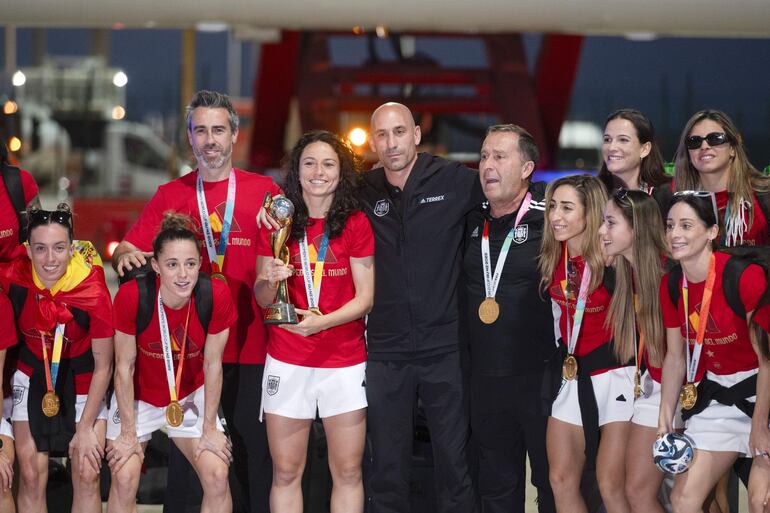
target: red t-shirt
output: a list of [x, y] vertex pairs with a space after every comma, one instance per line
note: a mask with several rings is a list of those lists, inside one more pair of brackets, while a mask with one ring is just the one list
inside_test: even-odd
[[[111, 337], [115, 334], [112, 325], [101, 320], [112, 318], [112, 303], [100, 303], [94, 308], [101, 309], [100, 315], [89, 315], [89, 330], [85, 331], [73, 317], [65, 326], [64, 339], [61, 356], [62, 360], [78, 356], [88, 351], [91, 347], [92, 339], [107, 338]], [[37, 306], [38, 296], [32, 289], [28, 289], [24, 305], [17, 322], [25, 343], [38, 360], [43, 360], [41, 333], [34, 327], [37, 314]], [[87, 394], [91, 381], [92, 373], [84, 373], [75, 375], [75, 388], [77, 394]], [[54, 333], [52, 331], [44, 336], [50, 363], [53, 347]], [[32, 369], [19, 359], [17, 369], [28, 376], [32, 374]]]
[[[256, 219], [266, 191], [277, 196], [281, 191], [270, 178], [236, 168], [236, 197], [228, 244], [226, 249], [223, 273], [226, 277], [231, 291], [232, 299], [238, 310], [238, 322], [231, 331], [223, 356], [223, 362], [256, 364], [265, 363], [265, 331], [262, 321], [262, 314], [254, 299], [253, 286], [256, 278], [257, 232]], [[152, 241], [158, 231], [165, 212], [171, 210], [188, 215], [200, 226], [200, 220], [196, 192], [197, 171], [162, 186], [149, 202], [135, 224], [127, 234], [124, 239], [144, 251], [152, 251]], [[214, 234], [214, 241], [217, 245], [225, 212], [228, 183], [228, 178], [217, 182], [204, 182], [204, 191]], [[202, 272], [210, 272], [210, 266], [201, 230], [199, 230], [203, 260]]]
[[[136, 340], [137, 350], [136, 364], [134, 372], [134, 390], [135, 398], [160, 407], [168, 405], [170, 401], [169, 390], [165, 368], [157, 308], [153, 308], [152, 320]], [[204, 384], [204, 348], [206, 336], [197, 315], [194, 299], [191, 299], [185, 351], [185, 362], [177, 395], [181, 400]], [[138, 304], [138, 289], [135, 281], [130, 281], [119, 288], [115, 298], [114, 316], [116, 329], [130, 335], [136, 335], [136, 319]], [[212, 314], [208, 330], [212, 334], [219, 333], [235, 324], [237, 320], [237, 314], [227, 287], [222, 281], [213, 279], [213, 297]], [[173, 358], [175, 362], [175, 377], [178, 365], [188, 309], [186, 305], [175, 311], [164, 304], [172, 345]]]
[[[12, 251], [18, 246], [19, 229], [17, 216], [9, 197], [3, 181], [0, 179], [0, 261], [8, 260]], [[20, 170], [22, 186], [24, 193], [24, 204], [27, 205], [39, 192], [38, 187], [32, 176], [26, 170]]]
[[[275, 326], [268, 326], [268, 353], [276, 359], [286, 363], [311, 367], [334, 368], [354, 365], [364, 362], [366, 358], [364, 333], [365, 325], [363, 318], [319, 332], [309, 337], [302, 337]], [[351, 272], [350, 259], [367, 257], [374, 255], [374, 236], [369, 220], [363, 212], [357, 211], [350, 215], [342, 232], [338, 237], [330, 239], [324, 262], [324, 267], [319, 300], [319, 308], [324, 313], [335, 311], [355, 297], [355, 288]], [[290, 262], [298, 273], [288, 279], [289, 300], [298, 308], [307, 310], [308, 304], [303, 275], [298, 241], [291, 239], [286, 243], [290, 253]], [[307, 228], [311, 272], [314, 271], [317, 254], [323, 235], [324, 219], [310, 219]], [[259, 237], [258, 254], [273, 257], [272, 251], [266, 237]]]
[[[768, 230], [768, 225], [761, 207], [760, 206], [756, 194], [752, 194], [752, 205], [753, 221], [748, 231], [743, 234], [743, 245], [748, 246], [757, 246], [770, 244], [770, 234]], [[715, 194], [720, 217], [724, 221], [725, 214], [728, 201], [728, 191], [720, 191]], [[720, 233], [720, 240], [724, 239], [724, 233]]]
[[[588, 295], [581, 328], [577, 340], [574, 354], [578, 356], [585, 356], [602, 345], [611, 341], [612, 337], [611, 329], [605, 325], [611, 297], [606, 288], [601, 285]], [[562, 256], [555, 270], [554, 276], [549, 288], [549, 293], [552, 299], [559, 305], [561, 312], [559, 324], [563, 343], [567, 346], [567, 318], [568, 314], [571, 324], [576, 308], [576, 297], [569, 300], [569, 312], [567, 312], [567, 303], [561, 281], [565, 280], [564, 257]], [[570, 258], [576, 274], [572, 279], [574, 291], [574, 296], [577, 296], [585, 265], [583, 258], [579, 256]]]
[[[696, 381], [702, 378], [704, 369], [720, 376], [758, 368], [758, 360], [750, 341], [746, 321], [735, 314], [727, 302], [722, 289], [722, 274], [729, 255], [716, 251], [716, 271], [715, 284], [711, 302]], [[683, 299], [681, 293], [676, 308], [672, 303], [668, 288], [668, 273], [661, 279], [660, 296], [664, 324], [666, 328], [681, 327], [682, 337], [686, 337], [688, 328], [691, 346], [695, 345], [696, 333], [690, 318], [685, 327]], [[766, 286], [766, 281], [763, 269], [758, 265], [753, 264], [748, 266], [742, 275], [739, 284], [739, 291], [742, 302], [747, 312], [753, 310]], [[698, 283], [688, 282], [688, 318], [695, 312], [700, 311], [705, 284], [705, 280]]]
[[[0, 351], [5, 350], [17, 344], [17, 337], [12, 304], [4, 292], [0, 292]], [[15, 368], [15, 361], [9, 361], [8, 352], [6, 353], [3, 370], [3, 383], [2, 392], [4, 398], [10, 396], [11, 390], [10, 382]]]

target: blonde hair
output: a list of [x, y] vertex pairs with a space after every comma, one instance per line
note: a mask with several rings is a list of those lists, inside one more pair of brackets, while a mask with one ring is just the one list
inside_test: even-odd
[[589, 284], [589, 292], [594, 290], [603, 283], [604, 263], [598, 231], [602, 223], [603, 211], [607, 198], [605, 188], [599, 180], [590, 174], [563, 176], [548, 185], [545, 197], [545, 220], [538, 265], [541, 275], [541, 289], [546, 290], [551, 281], [562, 254], [561, 243], [555, 239], [549, 217], [552, 206], [553, 193], [561, 186], [570, 186], [575, 190], [584, 209], [585, 228], [581, 251], [581, 255], [591, 271], [591, 280]]
[[[731, 246], [738, 245], [735, 237], [740, 237], [741, 243], [743, 238], [743, 221], [750, 227], [753, 222], [753, 192], [770, 192], [770, 180], [764, 176], [749, 162], [745, 149], [742, 136], [731, 118], [724, 112], [717, 110], [702, 110], [693, 115], [687, 122], [681, 135], [675, 156], [675, 169], [674, 182], [676, 191], [689, 190], [698, 190], [702, 188], [699, 172], [691, 163], [686, 141], [694, 126], [704, 120], [711, 120], [719, 124], [726, 135], [729, 143], [735, 154], [731, 159], [727, 182], [729, 214], [719, 226], [728, 236], [726, 245]], [[744, 219], [743, 213], [744, 209], [748, 211], [748, 219]], [[738, 227], [735, 236], [731, 234]]]
[[[635, 356], [636, 346], [635, 342], [637, 330], [643, 336], [650, 364], [660, 368], [665, 353], [664, 334], [659, 294], [660, 281], [663, 274], [661, 257], [667, 254], [663, 229], [660, 223], [649, 221], [660, 217], [659, 208], [656, 201], [645, 192], [621, 189], [611, 196], [609, 200], [621, 210], [622, 214], [633, 230], [633, 264], [621, 255], [616, 256], [613, 263], [615, 270], [615, 287], [610, 304], [607, 323], [613, 329], [615, 354], [619, 361], [624, 362]], [[634, 303], [634, 284], [638, 298], [638, 309]]]

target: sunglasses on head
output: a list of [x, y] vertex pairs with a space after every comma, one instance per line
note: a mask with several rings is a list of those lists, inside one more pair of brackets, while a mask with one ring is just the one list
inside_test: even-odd
[[712, 147], [724, 144], [728, 142], [728, 137], [726, 133], [722, 132], [713, 132], [703, 136], [691, 135], [686, 137], [685, 142], [687, 149], [692, 150], [700, 149], [704, 140]]
[[30, 228], [40, 225], [55, 223], [59, 224], [71, 229], [71, 220], [72, 216], [71, 212], [63, 210], [48, 211], [44, 210], [31, 210], [28, 214], [28, 223]]
[[717, 223], [719, 219], [715, 193], [710, 191], [694, 190], [685, 190], [683, 191], [678, 191], [673, 194], [673, 199], [688, 197], [705, 198], [710, 198], [715, 220]]
[[632, 202], [628, 195], [629, 195], [629, 189], [623, 188], [617, 188], [613, 193], [614, 198], [618, 200], [619, 201], [628, 201], [629, 203], [633, 203]]

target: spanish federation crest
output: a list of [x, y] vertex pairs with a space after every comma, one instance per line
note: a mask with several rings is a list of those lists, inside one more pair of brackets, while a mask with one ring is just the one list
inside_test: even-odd
[[373, 210], [374, 214], [378, 216], [378, 217], [382, 217], [388, 214], [389, 210], [389, 203], [387, 199], [380, 199], [375, 205]]
[[528, 238], [528, 224], [521, 224], [523, 225], [518, 225], [515, 229], [513, 237], [513, 241], [517, 243], [517, 244], [521, 244], [525, 242]]
[[268, 375], [267, 382], [267, 386], [266, 390], [267, 394], [271, 396], [276, 394], [278, 392], [280, 377], [272, 375]]

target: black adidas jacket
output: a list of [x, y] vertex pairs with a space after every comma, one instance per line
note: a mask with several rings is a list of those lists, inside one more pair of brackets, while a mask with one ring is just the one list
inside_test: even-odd
[[369, 315], [367, 329], [368, 357], [375, 360], [406, 359], [416, 356], [427, 356], [456, 350], [459, 342], [458, 322], [457, 285], [460, 268], [465, 215], [484, 199], [476, 171], [457, 163], [420, 152], [403, 190], [399, 191], [388, 183], [381, 167], [365, 174], [359, 194], [362, 209], [371, 221], [375, 236], [375, 295], [373, 308]]

